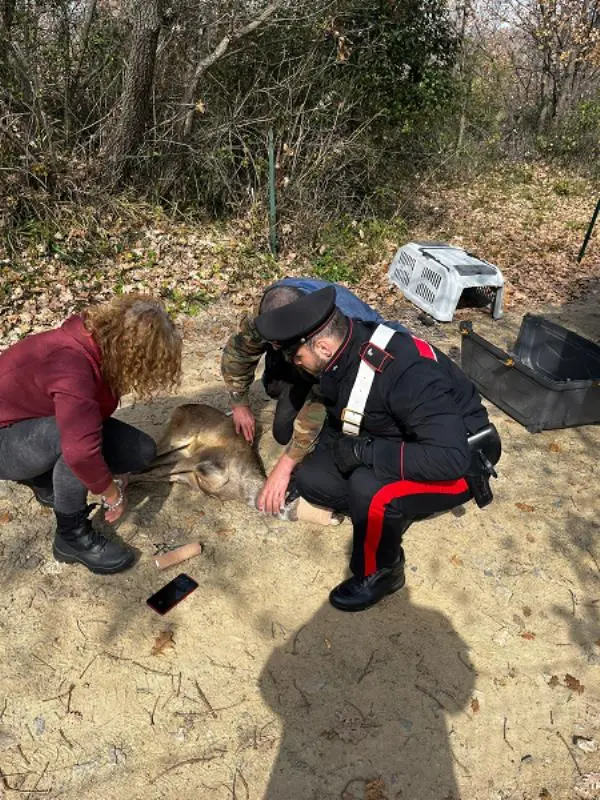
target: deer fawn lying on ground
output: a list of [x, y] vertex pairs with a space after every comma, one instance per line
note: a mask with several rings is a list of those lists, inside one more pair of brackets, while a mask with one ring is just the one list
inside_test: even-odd
[[175, 408], [163, 434], [158, 443], [158, 455], [154, 462], [142, 473], [136, 476], [137, 481], [182, 482], [209, 495], [225, 500], [237, 500], [253, 507], [265, 480], [265, 474], [256, 453], [243, 437], [236, 435], [232, 419], [221, 411], [205, 404], [187, 404]]
[[[244, 437], [236, 434], [232, 419], [223, 412], [205, 404], [187, 404], [175, 408], [163, 434], [158, 443], [158, 457], [144, 472], [131, 477], [136, 482], [154, 481], [159, 482], [182, 482], [211, 496], [226, 500], [238, 500], [255, 509], [257, 499], [266, 477], [257, 453]], [[309, 507], [299, 497], [287, 504], [277, 517], [283, 520], [303, 519], [322, 524], [339, 524], [339, 518], [331, 518], [331, 513], [326, 510]], [[298, 514], [301, 507], [305, 510]]]

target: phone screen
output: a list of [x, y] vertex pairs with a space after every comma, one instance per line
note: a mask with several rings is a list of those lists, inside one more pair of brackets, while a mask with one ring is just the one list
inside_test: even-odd
[[172, 608], [198, 587], [198, 583], [186, 574], [182, 573], [176, 577], [147, 599], [147, 604], [160, 614], [164, 614]]

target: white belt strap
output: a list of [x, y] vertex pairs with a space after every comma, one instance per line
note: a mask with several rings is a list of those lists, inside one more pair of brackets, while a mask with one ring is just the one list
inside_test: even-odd
[[[342, 413], [342, 430], [344, 434], [352, 436], [359, 435], [362, 420], [366, 403], [370, 393], [376, 370], [362, 359], [349, 397], [348, 404]], [[384, 350], [389, 341], [396, 331], [380, 323], [373, 333], [369, 342], [378, 348]]]

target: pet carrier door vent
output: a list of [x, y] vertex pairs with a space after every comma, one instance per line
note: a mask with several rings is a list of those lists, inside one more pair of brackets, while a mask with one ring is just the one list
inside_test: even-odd
[[496, 266], [477, 258], [460, 248], [443, 243], [411, 242], [400, 248], [396, 253], [388, 271], [388, 280], [400, 288], [405, 297], [438, 321], [451, 321], [464, 291], [463, 300], [476, 299], [478, 307], [487, 306], [495, 319], [502, 316], [504, 284], [502, 273]]

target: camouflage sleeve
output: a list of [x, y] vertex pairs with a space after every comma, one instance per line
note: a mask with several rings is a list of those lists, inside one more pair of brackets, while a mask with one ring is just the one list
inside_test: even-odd
[[315, 386], [309, 394], [294, 423], [292, 439], [287, 448], [287, 454], [296, 461], [300, 461], [315, 448], [326, 417], [326, 411]]
[[221, 361], [221, 371], [223, 379], [230, 393], [232, 404], [237, 405], [248, 404], [248, 393], [254, 379], [255, 372], [260, 358], [266, 349], [266, 342], [261, 338], [253, 324], [254, 317], [245, 313], [241, 318], [237, 332], [230, 337], [223, 350]]

